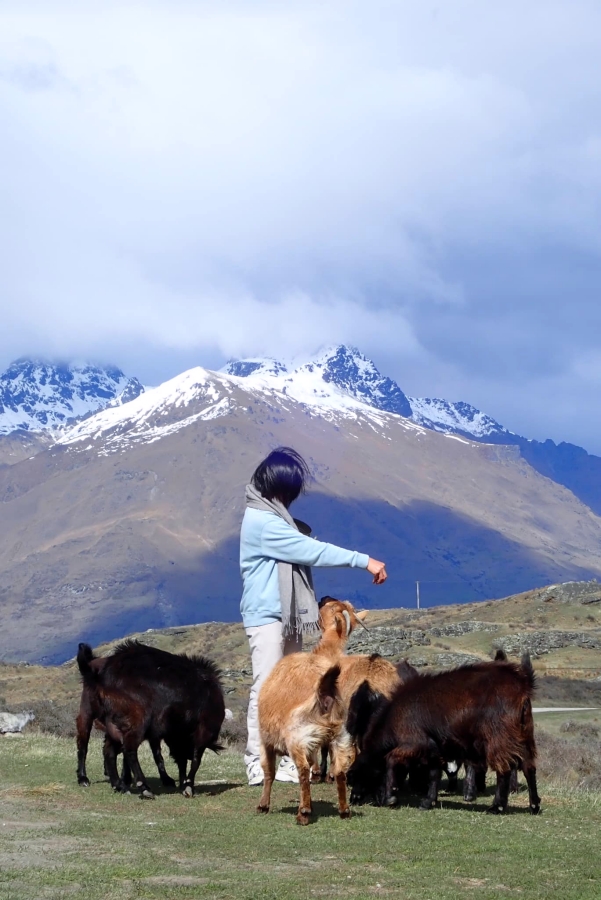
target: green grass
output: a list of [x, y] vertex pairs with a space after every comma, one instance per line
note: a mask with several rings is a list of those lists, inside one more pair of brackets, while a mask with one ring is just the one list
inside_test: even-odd
[[[315, 822], [303, 829], [295, 823], [296, 786], [275, 784], [272, 811], [267, 817], [254, 812], [259, 792], [244, 785], [241, 754], [230, 751], [202, 762], [199, 794], [190, 801], [175, 793], [163, 793], [153, 802], [113, 794], [102, 776], [99, 741], [92, 742], [88, 771], [93, 783], [88, 790], [76, 786], [74, 742], [35, 733], [22, 738], [0, 739], [0, 899], [85, 898], [89, 900], [120, 898], [214, 898], [222, 900], [329, 897], [401, 897], [405, 900], [512, 897], [577, 899], [599, 898], [601, 871], [597, 842], [601, 821], [601, 795], [561, 790], [540, 784], [544, 812], [538, 819], [527, 814], [524, 793], [513, 800], [512, 813], [500, 818], [484, 815], [484, 797], [473, 809], [455, 797], [441, 796], [441, 808], [426, 814], [410, 806], [394, 810], [367, 807], [356, 810], [350, 821], [341, 821], [334, 812], [335, 788], [324, 785], [314, 789]], [[141, 763], [149, 776], [156, 774], [146, 752]]]

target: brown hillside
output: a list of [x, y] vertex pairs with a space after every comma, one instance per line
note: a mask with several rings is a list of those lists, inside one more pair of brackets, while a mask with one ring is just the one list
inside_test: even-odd
[[317, 537], [370, 553], [386, 560], [391, 575], [386, 586], [377, 592], [364, 573], [335, 570], [317, 573], [317, 590], [350, 597], [363, 604], [389, 606], [411, 602], [415, 580], [422, 580], [425, 602], [503, 595], [531, 585], [601, 575], [601, 521], [569, 491], [535, 472], [510, 448], [477, 444], [418, 429], [399, 416], [357, 416], [340, 421], [310, 414], [301, 404], [278, 396], [249, 400], [248, 392], [230, 390], [228, 413], [216, 419], [197, 418], [207, 399], [158, 413], [146, 423], [148, 429], [162, 428], [158, 439], [128, 435], [127, 428], [73, 446], [52, 448], [0, 470], [0, 659], [59, 661], [68, 657], [79, 640], [98, 641], [133, 631], [216, 619], [237, 620], [239, 599], [238, 538], [244, 485], [258, 460], [275, 444], [292, 444], [310, 459], [317, 479], [308, 497], [298, 503], [298, 514], [313, 523]]
[[[538, 679], [537, 704], [545, 706], [601, 706], [601, 586], [593, 582], [553, 586], [492, 602], [448, 606], [423, 610], [383, 610], [370, 612], [367, 632], [355, 632], [348, 647], [350, 652], [378, 652], [394, 661], [405, 658], [418, 667], [448, 668], [471, 660], [490, 658], [496, 646], [515, 645], [518, 638], [531, 653]], [[5, 664], [0, 667], [0, 707], [16, 711], [33, 708], [41, 727], [63, 733], [72, 733], [81, 689], [76, 665], [72, 660], [61, 666], [50, 667]], [[242, 728], [250, 683], [250, 661], [247, 641], [241, 624], [206, 623], [201, 625], [153, 631], [135, 635], [141, 641], [174, 652], [200, 653], [214, 659], [222, 669], [227, 704], [234, 712], [238, 728]], [[110, 652], [116, 642], [97, 647], [96, 652], [102, 655]], [[517, 655], [509, 649], [510, 659]]]

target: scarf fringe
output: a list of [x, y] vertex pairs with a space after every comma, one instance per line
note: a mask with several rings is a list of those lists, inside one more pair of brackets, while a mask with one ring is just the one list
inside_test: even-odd
[[319, 625], [319, 621], [305, 621], [300, 617], [296, 617], [296, 618], [285, 623], [283, 628], [284, 636], [289, 637], [295, 634], [306, 635], [311, 635], [320, 631]]

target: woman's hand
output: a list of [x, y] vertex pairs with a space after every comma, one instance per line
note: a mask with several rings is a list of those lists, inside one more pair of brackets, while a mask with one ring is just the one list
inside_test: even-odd
[[386, 581], [387, 575], [384, 563], [374, 559], [369, 558], [367, 569], [368, 572], [374, 576], [373, 583], [377, 585], [382, 584]]

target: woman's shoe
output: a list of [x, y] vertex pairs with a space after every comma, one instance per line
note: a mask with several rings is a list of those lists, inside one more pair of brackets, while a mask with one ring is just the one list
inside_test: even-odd
[[291, 758], [285, 755], [281, 760], [275, 775], [275, 780], [280, 782], [293, 783], [298, 784], [299, 780], [297, 768]]
[[247, 768], [248, 786], [259, 786], [263, 784], [264, 776], [262, 768], [258, 760], [250, 764]]

